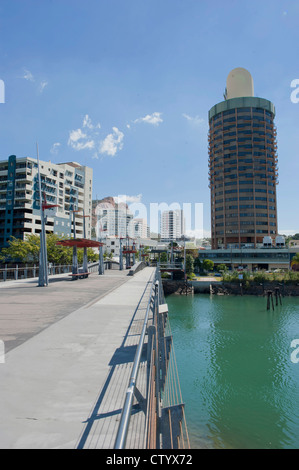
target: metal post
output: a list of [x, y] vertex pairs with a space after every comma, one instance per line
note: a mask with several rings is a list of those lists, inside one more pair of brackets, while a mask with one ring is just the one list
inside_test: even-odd
[[40, 210], [41, 222], [40, 245], [39, 269], [39, 286], [43, 287], [48, 285], [48, 269], [46, 240], [45, 229], [45, 223], [44, 212], [42, 204], [42, 195], [41, 184], [40, 167], [39, 158], [38, 143], [37, 145], [37, 154], [38, 170], [39, 190]]
[[[99, 247], [99, 275], [103, 275], [105, 270], [104, 264], [103, 253], [103, 248], [102, 244]], [[102, 243], [102, 238], [101, 240], [100, 238], [100, 243]]]
[[[72, 274], [78, 274], [78, 263], [77, 250], [77, 246], [74, 245], [73, 247], [72, 266]], [[75, 209], [73, 212], [73, 225], [74, 239], [76, 239], [76, 235], [75, 220]]]
[[123, 255], [122, 244], [122, 240], [120, 237], [119, 242], [119, 270], [123, 270]]
[[[88, 271], [88, 266], [87, 251], [87, 247], [84, 247], [83, 250], [83, 267], [84, 273], [87, 273]], [[85, 212], [83, 208], [83, 236], [85, 240], [86, 238], [86, 233], [85, 216]]]

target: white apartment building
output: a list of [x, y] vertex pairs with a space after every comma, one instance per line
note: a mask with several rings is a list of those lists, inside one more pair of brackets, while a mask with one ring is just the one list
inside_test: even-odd
[[122, 203], [114, 206], [108, 202], [100, 202], [95, 209], [96, 221], [96, 235], [98, 240], [104, 237], [123, 237], [123, 238], [128, 236], [132, 237], [133, 233], [132, 232], [131, 222], [133, 218], [132, 212], [127, 208], [126, 204]]
[[145, 238], [150, 238], [150, 229], [148, 225], [147, 224], [147, 220], [145, 219], [139, 218], [135, 218], [131, 220], [129, 225], [132, 238], [142, 238], [147, 239]]
[[184, 218], [182, 210], [176, 209], [178, 210], [171, 210], [162, 212], [161, 219], [161, 241], [165, 242], [170, 241], [174, 241], [180, 239], [184, 233]]
[[[42, 193], [47, 203], [58, 207], [45, 210], [47, 233], [55, 233], [61, 236], [70, 237], [74, 236], [73, 221], [73, 211], [75, 211], [75, 230], [77, 238], [84, 238], [84, 222], [86, 230], [86, 239], [91, 237], [92, 182], [93, 178], [93, 170], [74, 162], [55, 164], [50, 161], [40, 161], [40, 170]], [[12, 154], [8, 159], [0, 162], [0, 247], [6, 246], [11, 236], [22, 239], [28, 234], [34, 233], [39, 235], [41, 228], [38, 171], [38, 163], [36, 159], [30, 157], [18, 158]], [[90, 217], [83, 218], [83, 214]]]

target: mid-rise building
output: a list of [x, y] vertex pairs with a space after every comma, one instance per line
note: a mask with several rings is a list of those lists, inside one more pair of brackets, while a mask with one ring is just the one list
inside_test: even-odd
[[105, 199], [96, 205], [95, 210], [96, 230], [96, 234], [97, 238], [110, 237], [120, 237], [124, 238], [132, 235], [131, 222], [133, 218], [132, 212], [130, 211], [125, 203], [116, 204], [113, 200], [113, 203], [105, 200]]
[[135, 218], [131, 220], [130, 225], [130, 236], [133, 238], [140, 238], [149, 239], [150, 237], [150, 229], [148, 225], [147, 224], [147, 220], [142, 218]]
[[[41, 190], [48, 204], [59, 206], [45, 210], [46, 220], [46, 232], [68, 237], [74, 236], [73, 217], [73, 211], [76, 211], [75, 224], [76, 238], [84, 238], [84, 222], [86, 230], [86, 238], [91, 238], [91, 218], [83, 218], [83, 214], [91, 217], [92, 199], [92, 187], [93, 173], [92, 169], [74, 162], [56, 164], [44, 161], [40, 161]], [[38, 173], [38, 160], [30, 157], [18, 158], [12, 154], [8, 159], [0, 162], [0, 248], [7, 246], [11, 236], [21, 239], [25, 238], [27, 234], [39, 234], [41, 230], [40, 201]]]
[[248, 71], [242, 68], [238, 68], [231, 71], [227, 78], [227, 84], [224, 96], [225, 100], [212, 107], [209, 112], [209, 184], [211, 192], [211, 237], [213, 249], [246, 246], [256, 247], [266, 235], [274, 239], [278, 233], [277, 216], [276, 186], [278, 181], [277, 166], [277, 155], [276, 128], [274, 123], [275, 113], [275, 108], [272, 102], [263, 98], [255, 97], [252, 77]]
[[164, 242], [171, 241], [175, 241], [181, 239], [184, 234], [184, 218], [183, 211], [179, 209], [175, 210], [163, 211], [161, 215], [161, 241]]

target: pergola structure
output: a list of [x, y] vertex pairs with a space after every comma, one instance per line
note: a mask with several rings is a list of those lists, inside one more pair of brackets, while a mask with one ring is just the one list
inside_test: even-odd
[[[126, 255], [126, 269], [128, 269], [133, 265], [135, 264], [135, 255], [137, 251], [135, 243], [135, 239], [132, 243], [132, 245], [129, 243], [130, 237], [126, 237], [126, 238], [120, 238], [120, 269], [123, 269], [122, 265], [123, 263], [123, 255]], [[127, 239], [126, 246], [125, 244], [122, 248], [122, 241], [123, 239]], [[133, 255], [132, 259], [131, 255]]]
[[[58, 245], [69, 247], [73, 247], [73, 259], [72, 274], [73, 278], [82, 277], [88, 277], [87, 267], [88, 263], [87, 258], [87, 248], [100, 248], [104, 244], [97, 241], [91, 240], [84, 238], [79, 239], [71, 238], [72, 239], [62, 240], [55, 243]], [[84, 248], [83, 263], [83, 271], [85, 271], [80, 274], [78, 266], [77, 249], [79, 248]], [[99, 258], [99, 264], [101, 261]]]

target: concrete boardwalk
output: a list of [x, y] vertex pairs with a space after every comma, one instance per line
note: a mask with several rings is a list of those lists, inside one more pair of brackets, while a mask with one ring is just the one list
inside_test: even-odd
[[[55, 276], [47, 288], [37, 287], [36, 281], [13, 281], [0, 284], [0, 339], [5, 342], [5, 362], [0, 364], [0, 449], [102, 448], [113, 448], [116, 433], [141, 326], [149, 296], [154, 268], [146, 268], [131, 277], [126, 276], [127, 271], [107, 271], [103, 277], [93, 273], [88, 279], [71, 281], [64, 275]], [[136, 432], [130, 433], [129, 444], [132, 448], [141, 448], [143, 440], [144, 414], [139, 406], [134, 405], [136, 413], [133, 418], [138, 419], [133, 427]], [[145, 390], [140, 383], [139, 391]], [[146, 374], [141, 374], [142, 381]]]

